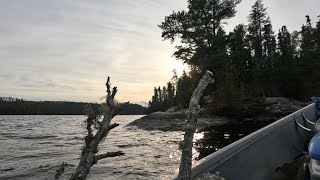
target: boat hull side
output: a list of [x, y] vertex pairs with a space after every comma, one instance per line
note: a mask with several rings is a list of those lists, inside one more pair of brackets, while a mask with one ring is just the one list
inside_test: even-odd
[[275, 171], [276, 168], [291, 161], [296, 157], [304, 152], [306, 145], [311, 138], [313, 134], [303, 130], [297, 126], [294, 119], [305, 126], [312, 127], [304, 122], [301, 113], [303, 112], [307, 118], [315, 122], [316, 118], [315, 107], [314, 103], [287, 116], [253, 133], [231, 144], [199, 161], [196, 166], [192, 168], [192, 178], [195, 179], [206, 173], [214, 173], [218, 171], [226, 180], [270, 180]]

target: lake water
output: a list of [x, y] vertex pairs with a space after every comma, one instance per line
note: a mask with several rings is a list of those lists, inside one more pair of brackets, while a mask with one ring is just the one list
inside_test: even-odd
[[[67, 179], [70, 175], [79, 161], [80, 154], [83, 143], [83, 138], [86, 132], [81, 123], [85, 120], [85, 116], [0, 116], [0, 179], [53, 179], [58, 165], [62, 162], [66, 162], [73, 165], [66, 168], [64, 175], [61, 179]], [[100, 154], [110, 151], [122, 151], [126, 153], [125, 156], [103, 159], [91, 168], [89, 179], [170, 179], [177, 170], [179, 164], [180, 152], [178, 149], [178, 143], [182, 137], [182, 132], [145, 131], [132, 127], [128, 128], [124, 125], [142, 116], [116, 116], [112, 122], [116, 122], [122, 125], [111, 131], [107, 138], [102, 144], [99, 149]]]
[[[68, 179], [78, 163], [84, 138], [86, 132], [82, 124], [85, 119], [85, 116], [0, 116], [0, 179], [19, 179], [23, 180], [34, 179], [53, 179], [58, 166], [64, 161], [71, 165], [66, 167], [65, 172], [61, 179]], [[124, 125], [143, 116], [133, 116], [121, 115], [114, 118], [112, 122], [118, 122], [120, 126], [112, 130], [105, 141], [101, 145], [99, 149], [100, 154], [113, 151], [124, 151], [125, 156], [103, 159], [91, 168], [89, 179], [172, 179], [178, 170], [181, 152], [180, 152], [178, 143], [183, 139], [183, 132], [144, 131], [133, 127], [127, 127]], [[193, 151], [195, 161], [229, 144], [262, 127], [262, 125], [255, 125], [248, 127], [245, 125], [240, 126], [224, 125], [217, 127], [213, 127], [201, 132], [196, 133], [194, 139], [195, 147]]]

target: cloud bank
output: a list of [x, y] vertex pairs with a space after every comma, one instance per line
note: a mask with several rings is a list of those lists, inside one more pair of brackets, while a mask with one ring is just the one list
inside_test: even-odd
[[[118, 86], [119, 90], [117, 97], [121, 101], [130, 101], [135, 102], [148, 101], [152, 95], [154, 86], [164, 85], [171, 78], [174, 60], [171, 56], [175, 47], [168, 42], [163, 42], [161, 38], [161, 32], [157, 25], [174, 10], [186, 9], [186, 0], [104, 0], [80, 0], [76, 1], [68, 0], [30, 0], [26, 1], [20, 0], [0, 1], [0, 85], [0, 96], [13, 96], [36, 100], [61, 100], [84, 101], [98, 101], [105, 93], [104, 84], [107, 76], [111, 76], [113, 85]], [[316, 17], [317, 11], [316, 7], [320, 7], [320, 2], [316, 0], [311, 0], [303, 2], [298, 0], [266, 0], [265, 2], [271, 17], [275, 30], [285, 24], [292, 30], [299, 28], [304, 23], [306, 14]], [[249, 11], [254, 1], [250, 0], [243, 0], [238, 8], [238, 16], [228, 21], [227, 30], [232, 30], [238, 23], [246, 23]]]

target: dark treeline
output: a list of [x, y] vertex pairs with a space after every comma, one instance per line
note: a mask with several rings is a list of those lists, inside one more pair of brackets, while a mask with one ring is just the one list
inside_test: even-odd
[[[53, 101], [29, 101], [21, 99], [10, 97], [0, 97], [0, 115], [83, 115], [85, 107], [90, 103], [79, 102], [75, 102]], [[126, 104], [121, 110], [118, 114], [125, 115], [145, 114], [145, 108], [140, 105], [134, 104]], [[97, 106], [100, 104], [93, 104]]]
[[147, 108], [137, 104], [133, 104], [129, 103], [131, 104], [127, 104], [122, 108], [121, 108], [119, 113], [117, 114], [122, 115], [142, 115], [146, 114], [146, 112]]
[[[207, 89], [206, 94], [212, 96], [214, 100], [209, 108], [214, 109], [227, 107], [232, 108], [241, 108], [244, 100], [262, 97], [278, 96], [301, 100], [305, 100], [314, 95], [320, 95], [320, 20], [314, 23], [310, 16], [306, 15], [306, 21], [299, 30], [288, 30], [285, 25], [275, 32], [266, 8], [261, 0], [257, 0], [249, 13], [247, 25], [241, 24], [237, 25], [232, 32], [226, 33], [223, 26], [227, 20], [235, 16], [236, 12], [235, 8], [241, 0], [188, 0], [188, 9], [171, 13], [159, 26], [162, 31], [162, 37], [166, 40], [179, 43], [173, 55], [176, 59], [180, 60], [189, 65], [190, 69], [189, 75], [185, 73], [177, 79], [173, 86], [174, 90], [173, 105], [177, 105], [183, 108], [187, 107], [191, 94], [197, 82], [207, 69], [215, 73], [216, 83]], [[149, 112], [166, 109], [172, 106], [172, 104], [165, 104], [163, 95], [165, 91], [157, 88], [149, 104]]]
[[168, 82], [166, 86], [156, 88], [155, 86], [154, 90], [154, 94], [151, 101], [149, 101], [149, 106], [147, 112], [149, 113], [157, 111], [164, 111], [171, 107], [178, 105], [181, 108], [186, 108], [188, 105], [191, 95], [193, 91], [193, 83], [192, 79], [188, 76], [186, 72], [183, 72], [182, 76], [178, 77], [175, 70], [174, 69], [172, 80]]
[[175, 90], [174, 86], [170, 81], [169, 83], [168, 81], [167, 86], [163, 86], [162, 88], [158, 87], [157, 89], [155, 86], [154, 90], [154, 94], [151, 101], [149, 101], [149, 107], [148, 111], [152, 112], [161, 110], [162, 111], [166, 110], [169, 106], [170, 107], [174, 106], [175, 100]]
[[0, 100], [0, 114], [5, 115], [79, 115], [83, 114], [84, 108], [88, 103], [77, 102], [49, 101], [29, 101], [21, 99], [19, 99], [11, 97], [1, 97]]

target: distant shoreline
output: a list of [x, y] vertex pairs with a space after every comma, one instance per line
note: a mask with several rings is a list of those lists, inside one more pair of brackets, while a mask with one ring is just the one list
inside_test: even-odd
[[[0, 115], [84, 115], [84, 111], [85, 107], [89, 104], [93, 104], [94, 106], [98, 106], [102, 105], [97, 103], [77, 102], [53, 101], [31, 101], [10, 97], [0, 97]], [[146, 108], [140, 105], [136, 104], [127, 104], [120, 110], [119, 115], [136, 115], [145, 114]]]

